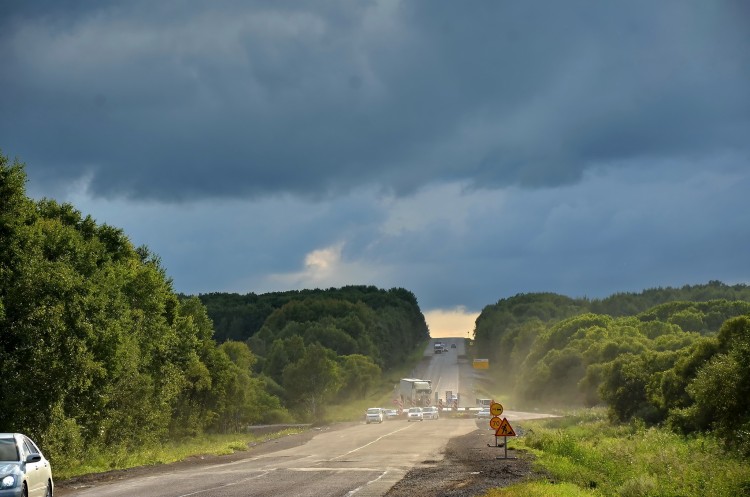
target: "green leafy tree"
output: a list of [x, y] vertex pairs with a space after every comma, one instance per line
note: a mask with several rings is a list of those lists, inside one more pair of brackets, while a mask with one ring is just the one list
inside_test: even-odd
[[333, 352], [318, 344], [314, 344], [307, 347], [303, 356], [299, 361], [289, 364], [283, 371], [283, 385], [290, 399], [294, 399], [290, 404], [294, 410], [307, 415], [314, 420], [320, 419], [324, 412], [326, 403], [334, 397], [341, 385], [341, 373]]
[[718, 338], [719, 344], [719, 352], [712, 356], [698, 371], [692, 382], [688, 385], [687, 392], [694, 403], [685, 408], [673, 410], [672, 421], [684, 430], [714, 430], [731, 447], [736, 447], [746, 455], [750, 455], [750, 390], [750, 317], [740, 317], [728, 321], [722, 328]]
[[341, 373], [343, 385], [341, 391], [344, 396], [362, 399], [366, 397], [368, 393], [379, 381], [381, 374], [381, 370], [379, 366], [373, 362], [370, 357], [359, 354], [353, 354], [341, 357]]

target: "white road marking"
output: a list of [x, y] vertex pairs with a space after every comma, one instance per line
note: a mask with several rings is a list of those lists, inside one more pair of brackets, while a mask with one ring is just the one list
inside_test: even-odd
[[188, 497], [201, 494], [221, 488], [229, 487], [244, 483], [248, 481], [263, 477], [272, 471], [263, 471], [261, 474], [243, 479], [235, 482], [228, 483], [214, 487], [176, 496], [179, 497]]
[[360, 450], [373, 444], [383, 439], [384, 438], [409, 428], [414, 425], [408, 425], [405, 427], [386, 434], [362, 446], [349, 451], [345, 453], [330, 459], [331, 462], [341, 457], [343, 457]]
[[347, 497], [350, 497], [354, 495], [364, 488], [378, 481], [382, 478], [389, 472], [386, 469], [381, 475], [376, 478], [357, 488], [352, 490], [347, 493]]

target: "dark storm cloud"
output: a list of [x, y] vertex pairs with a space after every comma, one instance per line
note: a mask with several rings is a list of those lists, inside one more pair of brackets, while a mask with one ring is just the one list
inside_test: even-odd
[[431, 182], [460, 180], [482, 187], [513, 185], [534, 187], [573, 183], [591, 166], [637, 164], [633, 159], [701, 157], [729, 150], [748, 155], [750, 130], [750, 31], [745, 8], [735, 2], [412, 2], [269, 2], [137, 2], [5, 3], [1, 23], [0, 132], [2, 151], [27, 161], [32, 180], [54, 184], [88, 176], [92, 194], [172, 200], [292, 192], [316, 197], [371, 183], [403, 194]]

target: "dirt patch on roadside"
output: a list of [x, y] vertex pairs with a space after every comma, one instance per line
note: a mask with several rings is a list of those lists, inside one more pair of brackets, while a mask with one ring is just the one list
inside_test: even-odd
[[494, 447], [495, 441], [494, 433], [489, 430], [479, 429], [464, 436], [452, 438], [446, 446], [443, 459], [439, 461], [424, 461], [425, 467], [417, 467], [411, 470], [386, 493], [386, 497], [424, 497], [428, 496], [463, 497], [481, 496], [491, 488], [504, 487], [530, 480], [546, 479], [547, 475], [532, 469], [533, 456], [525, 452], [513, 449], [515, 442], [509, 437], [508, 459], [497, 459], [505, 457], [505, 448]]

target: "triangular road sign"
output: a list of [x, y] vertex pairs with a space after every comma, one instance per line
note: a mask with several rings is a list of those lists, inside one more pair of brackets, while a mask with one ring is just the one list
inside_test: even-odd
[[508, 421], [507, 418], [503, 418], [501, 423], [499, 427], [498, 427], [496, 431], [495, 436], [516, 436], [516, 434], [512, 427]]

